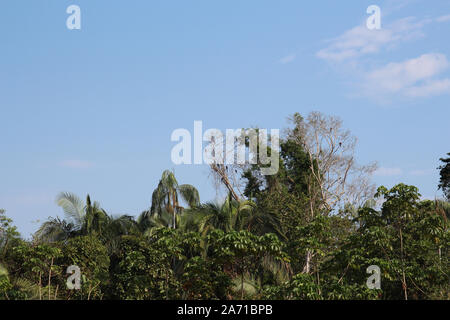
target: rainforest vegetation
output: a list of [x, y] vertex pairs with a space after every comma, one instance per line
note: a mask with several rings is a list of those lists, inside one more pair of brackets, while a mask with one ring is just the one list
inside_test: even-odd
[[[27, 299], [57, 300], [124, 299], [306, 299], [311, 300], [334, 299], [450, 299], [450, 237], [448, 226], [450, 211], [450, 154], [440, 160], [439, 177], [435, 187], [442, 192], [442, 199], [422, 200], [417, 187], [400, 183], [390, 188], [372, 185], [370, 178], [376, 168], [375, 164], [359, 165], [355, 159], [356, 140], [337, 118], [314, 112], [305, 117], [294, 113], [280, 141], [279, 156], [280, 164], [278, 173], [270, 176], [261, 175], [262, 164], [229, 165], [213, 164], [210, 168], [218, 189], [223, 193], [222, 202], [202, 202], [195, 186], [179, 183], [172, 171], [164, 171], [154, 191], [149, 190], [149, 207], [138, 216], [126, 215], [117, 216], [107, 212], [89, 196], [62, 192], [55, 201], [65, 216], [48, 218], [30, 239], [22, 239], [5, 210], [0, 210], [0, 299], [8, 300]], [[81, 289], [68, 290], [66, 269], [72, 265], [79, 266], [81, 273]], [[370, 275], [366, 271], [371, 264], [380, 267], [381, 289], [368, 289], [366, 282]]]

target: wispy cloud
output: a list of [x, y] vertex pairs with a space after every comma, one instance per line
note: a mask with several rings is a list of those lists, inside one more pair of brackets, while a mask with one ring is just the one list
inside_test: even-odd
[[405, 90], [405, 95], [411, 97], [425, 97], [444, 94], [450, 94], [450, 79], [446, 78], [441, 80], [435, 80], [429, 81], [422, 85], [412, 87]]
[[380, 52], [382, 49], [392, 47], [398, 43], [408, 41], [425, 35], [422, 31], [423, 26], [430, 22], [430, 18], [418, 21], [413, 17], [408, 17], [396, 21], [385, 27], [383, 27], [379, 30], [370, 30], [364, 25], [357, 26], [345, 32], [341, 35], [329, 41], [329, 45], [316, 53], [316, 57], [332, 62], [343, 62], [357, 59], [363, 56]]
[[35, 193], [27, 192], [23, 192], [18, 194], [14, 194], [4, 195], [0, 196], [0, 202], [6, 206], [35, 206], [49, 204], [53, 204], [54, 198], [54, 194], [47, 192], [39, 191], [35, 191]]
[[287, 64], [294, 61], [296, 58], [296, 54], [291, 54], [289, 55], [284, 57], [279, 60], [279, 63], [283, 64]]
[[410, 175], [415, 176], [423, 176], [430, 175], [432, 172], [432, 170], [428, 169], [422, 170], [418, 169], [420, 170], [413, 170], [409, 172]]
[[62, 167], [76, 169], [87, 169], [93, 167], [93, 163], [88, 161], [80, 160], [65, 160], [60, 163], [61, 168]]
[[403, 172], [401, 168], [395, 168], [379, 167], [374, 173], [374, 175], [379, 176], [394, 176], [401, 175]]
[[425, 36], [424, 26], [434, 22], [442, 22], [450, 20], [450, 14], [436, 18], [417, 19], [413, 17], [402, 18], [384, 26], [379, 30], [370, 30], [363, 24], [346, 31], [339, 36], [329, 41], [327, 46], [316, 53], [317, 57], [333, 64], [344, 66], [344, 74], [350, 73], [354, 83], [355, 95], [368, 97], [383, 103], [388, 102], [396, 98], [422, 98], [450, 93], [450, 77], [441, 74], [448, 69], [450, 65], [445, 55], [441, 53], [427, 53], [401, 61], [380, 64], [374, 57], [378, 54], [388, 52], [403, 43], [417, 39]]
[[[375, 171], [373, 175], [387, 177], [394, 176], [398, 176], [404, 174], [404, 170], [398, 167], [381, 167]], [[405, 173], [408, 174], [406, 175], [413, 176], [426, 176], [432, 174], [432, 170], [428, 169], [418, 169], [414, 170], [411, 170]]]
[[446, 70], [450, 65], [445, 55], [438, 53], [428, 53], [415, 58], [396, 63], [390, 63], [382, 67], [369, 72], [364, 77], [363, 88], [366, 94], [371, 95], [390, 95], [395, 94], [410, 97], [423, 97], [446, 93], [450, 93], [450, 79], [446, 78], [442, 79], [436, 79], [436, 76]]
[[383, 16], [386, 16], [403, 9], [405, 7], [409, 6], [414, 3], [421, 0], [386, 0], [386, 1], [383, 7]]
[[450, 21], [450, 14], [446, 14], [448, 15], [439, 16], [441, 17], [436, 18], [436, 21], [441, 23], [444, 22]]

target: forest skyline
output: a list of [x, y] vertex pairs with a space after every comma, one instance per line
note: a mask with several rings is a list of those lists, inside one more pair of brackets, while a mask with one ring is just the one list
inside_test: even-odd
[[[295, 1], [282, 3], [198, 1], [195, 5], [180, 2], [175, 4], [135, 1], [131, 4], [80, 0], [44, 2], [7, 1], [0, 15], [0, 33], [4, 42], [0, 67], [2, 134], [0, 140], [2, 151], [0, 178], [8, 183], [0, 185], [0, 204], [14, 220], [23, 236], [29, 237], [47, 218], [62, 215], [54, 200], [60, 191], [69, 191], [84, 197], [88, 193], [103, 204], [109, 213], [138, 215], [150, 205], [152, 193], [165, 169], [173, 170], [179, 179], [197, 187], [203, 201], [215, 200], [216, 194], [207, 166], [175, 166], [171, 160], [171, 133], [178, 128], [191, 129], [193, 121], [202, 120], [206, 128], [287, 128], [286, 118], [296, 112], [306, 115], [315, 110], [341, 118], [345, 126], [359, 139], [356, 154], [359, 163], [378, 162], [379, 169], [372, 178], [376, 185], [395, 186], [399, 181], [419, 187], [423, 199], [440, 198], [437, 190], [439, 158], [448, 152], [449, 125], [450, 43], [443, 40], [450, 29], [450, 3], [437, 0], [432, 6], [426, 1], [364, 1], [340, 3], [326, 1], [323, 6]], [[381, 30], [366, 29], [367, 8], [374, 3], [381, 8]], [[81, 7], [81, 30], [67, 30], [67, 7], [73, 4]]]

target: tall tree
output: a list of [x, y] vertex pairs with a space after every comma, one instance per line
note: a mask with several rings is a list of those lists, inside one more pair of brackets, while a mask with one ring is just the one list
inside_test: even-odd
[[187, 226], [190, 225], [194, 227], [193, 230], [206, 235], [206, 234], [215, 229], [219, 229], [227, 232], [245, 230], [261, 234], [274, 231], [276, 230], [276, 217], [265, 212], [257, 210], [256, 205], [252, 200], [243, 200], [239, 202], [234, 199], [230, 192], [223, 203], [217, 203], [209, 202], [198, 206], [192, 209], [186, 210], [182, 217], [182, 223]]
[[450, 201], [450, 153], [446, 154], [449, 156], [448, 158], [443, 158], [439, 159], [444, 163], [438, 168], [440, 171], [440, 177], [439, 188], [443, 191], [444, 195], [448, 201]]
[[[333, 116], [326, 116], [318, 112], [311, 112], [306, 119], [296, 112], [290, 119], [294, 127], [288, 130], [288, 138], [298, 144], [302, 145], [309, 158], [309, 177], [308, 186], [316, 186], [315, 190], [309, 190], [311, 202], [320, 202], [320, 206], [330, 212], [340, 205], [347, 203], [354, 203], [361, 206], [375, 194], [375, 186], [370, 183], [370, 177], [377, 167], [375, 163], [363, 166], [357, 164], [355, 157], [356, 137], [352, 135], [349, 130], [345, 130], [340, 119]], [[314, 212], [312, 207], [310, 216], [314, 217]]]
[[4, 209], [0, 209], [0, 263], [5, 256], [7, 251], [12, 243], [18, 239], [20, 235], [16, 227], [12, 223], [12, 219], [7, 217]]
[[[287, 138], [303, 147], [309, 158], [309, 172], [307, 184], [308, 191], [309, 213], [306, 221], [312, 221], [320, 214], [328, 215], [337, 208], [342, 207], [347, 203], [352, 203], [362, 206], [363, 203], [374, 195], [375, 187], [370, 182], [370, 176], [376, 168], [375, 164], [364, 166], [357, 165], [355, 155], [356, 137], [352, 136], [350, 132], [342, 127], [342, 121], [336, 117], [324, 115], [318, 112], [311, 112], [306, 119], [296, 112], [290, 119], [294, 127], [288, 130]], [[307, 251], [304, 272], [309, 274], [312, 252]]]
[[448, 223], [444, 216], [437, 211], [435, 204], [431, 201], [419, 201], [420, 196], [417, 187], [399, 184], [390, 189], [379, 187], [376, 196], [385, 199], [380, 212], [370, 208], [360, 208], [356, 221], [359, 227], [356, 233], [350, 235], [345, 245], [341, 247], [333, 260], [328, 263], [334, 265], [339, 276], [339, 283], [363, 283], [367, 279], [366, 268], [371, 265], [377, 265], [381, 270], [381, 294], [383, 299], [448, 299], [449, 287], [449, 257], [448, 253], [449, 241]]
[[81, 235], [97, 235], [104, 241], [109, 241], [119, 235], [132, 233], [137, 227], [135, 222], [132, 217], [125, 215], [115, 217], [108, 215], [106, 211], [100, 207], [98, 202], [92, 202], [88, 194], [86, 198], [86, 204], [77, 196], [72, 193], [64, 192], [57, 195], [56, 203], [63, 209], [66, 219], [52, 218], [42, 224], [38, 230], [34, 235], [35, 240], [39, 242], [49, 242], [64, 241], [70, 238]]
[[175, 177], [174, 173], [168, 170], [165, 170], [162, 175], [157, 188], [154, 191], [152, 195], [152, 202], [150, 212], [144, 212], [142, 219], [148, 219], [152, 216], [160, 217], [165, 211], [172, 216], [171, 228], [176, 228], [176, 217], [183, 211], [184, 207], [181, 207], [180, 198], [186, 202], [191, 207], [195, 207], [200, 203], [198, 190], [194, 186], [187, 184], [179, 185]]

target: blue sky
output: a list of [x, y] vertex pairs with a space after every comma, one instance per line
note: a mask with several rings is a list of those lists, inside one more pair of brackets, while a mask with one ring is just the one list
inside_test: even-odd
[[[179, 127], [193, 131], [193, 120], [202, 120], [205, 128], [237, 128], [255, 126], [263, 128], [285, 128], [287, 116], [295, 112], [306, 114], [314, 110], [339, 117], [358, 139], [357, 155], [360, 163], [377, 161], [380, 168], [374, 177], [375, 183], [391, 186], [401, 181], [418, 186], [424, 197], [433, 198], [440, 195], [437, 191], [439, 158], [450, 152], [450, 40], [450, 1], [309, 1], [168, 1], [42, 0], [38, 1], [4, 0], [0, 12], [0, 114], [1, 124], [0, 147], [0, 208], [6, 209], [24, 236], [28, 236], [49, 216], [63, 215], [53, 200], [60, 191], [71, 191], [83, 197], [88, 193], [110, 213], [137, 215], [150, 205], [151, 195], [164, 169], [174, 169], [180, 183], [189, 183], [198, 187], [202, 201], [215, 199], [216, 194], [206, 166], [174, 166], [169, 154], [175, 143], [170, 141], [171, 132]], [[373, 4], [380, 6], [382, 15], [381, 30], [368, 30], [365, 26], [367, 7]], [[74, 3], [81, 8], [82, 30], [68, 30], [66, 8]]]

